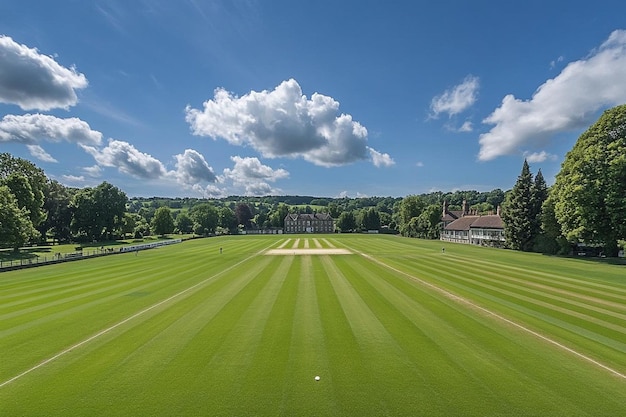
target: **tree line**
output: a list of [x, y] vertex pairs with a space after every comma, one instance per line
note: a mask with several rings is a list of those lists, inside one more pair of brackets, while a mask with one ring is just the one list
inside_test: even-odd
[[621, 245], [622, 249], [626, 244], [626, 148], [626, 104], [605, 111], [598, 120], [579, 137], [572, 150], [568, 152], [552, 187], [547, 187], [540, 170], [534, 178], [526, 161], [513, 188], [507, 195], [502, 214], [504, 223], [507, 246], [516, 250], [568, 254], [574, 245], [592, 249], [607, 256], [616, 256]]
[[398, 197], [323, 198], [308, 196], [272, 196], [256, 197], [234, 196], [218, 199], [176, 198], [129, 198], [118, 188], [106, 182], [95, 187], [77, 188], [68, 187], [47, 178], [42, 170], [29, 161], [4, 153], [0, 153], [0, 247], [19, 248], [29, 243], [62, 242], [88, 242], [174, 233], [193, 233], [197, 235], [234, 234], [244, 230], [281, 228], [288, 213], [329, 213], [336, 221], [336, 230], [342, 232], [380, 231], [427, 239], [438, 239], [441, 231], [442, 205], [445, 200], [450, 210], [460, 210], [464, 201], [475, 214], [492, 214], [501, 206], [507, 247], [516, 250], [566, 254], [574, 243], [599, 246], [608, 256], [614, 256], [626, 237], [626, 104], [606, 111], [595, 124], [580, 136], [574, 147], [567, 155], [552, 187], [548, 187], [540, 170], [534, 177], [526, 160], [523, 165], [521, 173], [511, 190], [436, 192]]
[[384, 231], [415, 237], [438, 238], [440, 225], [440, 201], [446, 200], [459, 206], [463, 200], [470, 201], [474, 209], [482, 211], [491, 210], [505, 198], [502, 189], [488, 192], [460, 191], [448, 193], [432, 193], [401, 198], [393, 197], [325, 198], [301, 196], [272, 196], [262, 197], [234, 196], [218, 199], [176, 198], [130, 198], [121, 190], [106, 181], [94, 187], [77, 188], [67, 187], [55, 180], [47, 178], [44, 172], [30, 161], [3, 152], [0, 156], [0, 247], [17, 249], [30, 244], [104, 241], [130, 237], [134, 238], [175, 233], [192, 233], [198, 235], [233, 234], [252, 229], [278, 229], [283, 227], [285, 217], [290, 213], [329, 213], [336, 221], [337, 230], [341, 232]]

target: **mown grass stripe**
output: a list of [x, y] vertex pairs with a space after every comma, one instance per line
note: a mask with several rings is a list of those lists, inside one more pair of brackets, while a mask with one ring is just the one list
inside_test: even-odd
[[451, 299], [461, 303], [466, 304], [486, 314], [511, 325], [548, 343], [558, 348], [568, 352], [577, 357], [602, 369], [622, 379], [626, 379], [626, 374], [619, 371], [596, 360], [589, 356], [575, 350], [555, 340], [501, 315], [493, 311], [479, 305], [466, 298], [457, 295], [443, 288], [391, 266], [365, 253], [361, 253], [361, 255], [373, 261], [389, 268], [396, 272], [431, 288], [437, 291], [443, 295]]
[[626, 315], [619, 311], [626, 311], [624, 308], [610, 310], [606, 308], [576, 300], [577, 296], [573, 299], [564, 297], [560, 294], [549, 290], [541, 291], [522, 285], [522, 279], [513, 281], [500, 278], [495, 274], [483, 272], [482, 270], [474, 271], [470, 269], [465, 270], [463, 274], [457, 274], [458, 270], [452, 267], [443, 267], [439, 264], [423, 263], [419, 265], [422, 270], [427, 269], [433, 273], [444, 274], [449, 277], [475, 287], [481, 287], [496, 293], [518, 298], [528, 303], [533, 303], [545, 307], [553, 306], [556, 310], [564, 313], [571, 312], [574, 316], [587, 319], [598, 324], [606, 323], [606, 327], [623, 332], [626, 328], [621, 325], [625, 323]]
[[130, 316], [118, 322], [71, 346], [40, 362], [34, 366], [0, 383], [1, 388], [46, 365], [56, 360], [70, 352], [81, 347], [123, 325], [149, 312], [178, 298], [183, 295], [188, 293], [205, 284], [216, 277], [252, 259], [254, 255], [240, 261], [240, 262], [230, 267], [223, 270], [217, 274], [212, 276], [177, 293]]
[[[619, 287], [603, 285], [599, 285], [595, 282], [591, 282], [578, 278], [573, 278], [559, 274], [547, 274], [536, 270], [519, 268], [513, 268], [509, 266], [504, 267], [479, 261], [480, 262], [472, 262], [466, 259], [455, 259], [455, 264], [459, 263], [463, 263], [467, 265], [472, 269], [478, 269], [487, 273], [499, 276], [502, 280], [513, 279], [516, 277], [520, 280], [525, 278], [525, 283], [541, 288], [554, 288], [554, 290], [561, 289], [562, 291], [569, 290], [568, 295], [575, 297], [580, 297], [584, 295], [589, 298], [601, 303], [609, 304], [615, 307], [619, 307], [624, 308], [624, 301], [626, 301], [626, 289], [622, 290]], [[595, 298], [585, 294], [593, 294], [597, 296]], [[601, 291], [599, 288], [606, 289]]]
[[[298, 280], [298, 286], [293, 319], [291, 342], [286, 370], [287, 380], [296, 382], [283, 386], [283, 400], [278, 414], [287, 415], [334, 415], [338, 405], [333, 385], [329, 383], [332, 370], [328, 361], [328, 347], [323, 333], [319, 301], [316, 294], [316, 282], [319, 277], [320, 266], [317, 257], [305, 256], [300, 256], [289, 276]], [[315, 376], [321, 376], [320, 382], [315, 381]], [[302, 398], [311, 398], [311, 401], [301, 401]]]
[[[557, 306], [553, 303], [543, 302], [522, 294], [500, 289], [480, 282], [481, 277], [467, 278], [468, 272], [461, 276], [452, 271], [446, 272], [440, 268], [422, 265], [422, 274], [430, 271], [431, 275], [436, 275], [437, 282], [449, 284], [458, 290], [462, 290], [479, 296], [483, 299], [494, 301], [501, 305], [510, 307], [514, 310], [539, 319], [545, 323], [549, 323], [567, 331], [572, 335], [583, 336], [592, 341], [600, 343], [619, 352], [625, 352], [626, 344], [620, 341], [624, 334], [622, 327], [614, 328], [612, 324], [575, 311]], [[564, 340], [569, 340], [566, 336]]]

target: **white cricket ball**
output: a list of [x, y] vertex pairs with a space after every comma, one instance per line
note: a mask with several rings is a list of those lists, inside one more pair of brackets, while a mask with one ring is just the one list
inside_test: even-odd
[[320, 380], [320, 376], [315, 376], [315, 380], [318, 381]]

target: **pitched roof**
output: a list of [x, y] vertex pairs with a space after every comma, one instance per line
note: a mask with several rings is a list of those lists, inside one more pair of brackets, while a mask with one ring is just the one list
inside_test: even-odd
[[456, 230], [469, 231], [470, 228], [473, 222], [477, 220], [479, 216], [466, 216], [455, 220], [446, 226], [444, 230]]
[[450, 222], [460, 218], [463, 217], [463, 213], [464, 214], [462, 210], [446, 210], [445, 212], [445, 216], [443, 216], [442, 221], [446, 222]]
[[332, 217], [328, 213], [302, 214], [297, 214], [289, 213], [285, 218], [285, 220], [289, 219], [293, 221], [300, 220], [332, 220]]
[[504, 229], [504, 224], [500, 216], [496, 215], [485, 215], [480, 217], [470, 226], [473, 228], [497, 229]]
[[472, 228], [497, 229], [504, 229], [504, 224], [500, 216], [496, 215], [487, 215], [475, 216], [465, 216], [453, 221], [445, 227], [445, 230], [468, 231]]

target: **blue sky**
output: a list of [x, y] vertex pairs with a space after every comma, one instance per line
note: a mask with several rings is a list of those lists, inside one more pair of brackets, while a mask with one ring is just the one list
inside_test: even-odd
[[85, 187], [108, 181], [132, 196], [209, 197], [280, 194], [326, 196], [401, 196], [437, 191], [511, 189], [526, 157], [534, 173], [541, 169], [549, 185], [580, 134], [606, 109], [626, 102], [626, 3], [622, 1], [431, 2], [399, 1], [234, 1], [168, 0], [53, 1], [5, 0], [0, 5], [0, 150], [33, 161], [51, 177], [68, 186]]

